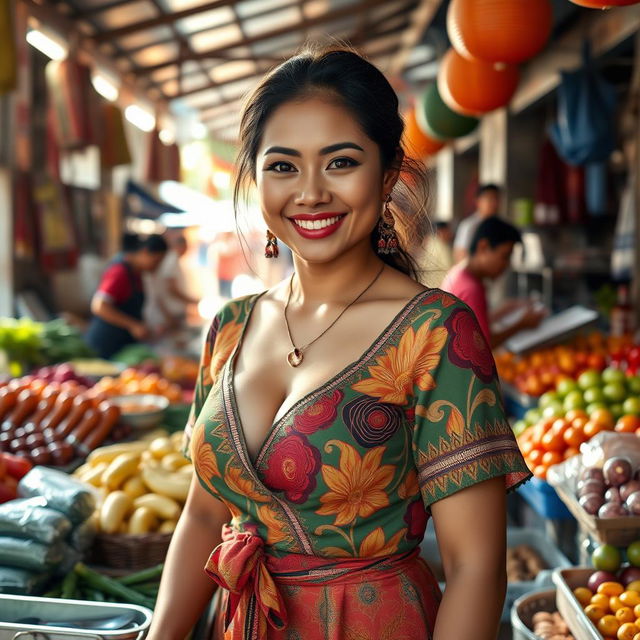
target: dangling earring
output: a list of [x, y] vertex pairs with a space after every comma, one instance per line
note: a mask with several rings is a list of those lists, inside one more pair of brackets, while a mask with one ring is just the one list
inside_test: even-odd
[[389, 208], [389, 203], [392, 201], [391, 194], [387, 194], [385, 201], [384, 210], [378, 224], [378, 232], [379, 236], [378, 245], [378, 254], [396, 254], [398, 250], [398, 238], [395, 230], [395, 226], [393, 216]]
[[269, 230], [266, 231], [267, 243], [265, 249], [265, 257], [269, 259], [272, 258], [278, 258], [279, 254], [279, 250], [277, 241], [277, 237]]

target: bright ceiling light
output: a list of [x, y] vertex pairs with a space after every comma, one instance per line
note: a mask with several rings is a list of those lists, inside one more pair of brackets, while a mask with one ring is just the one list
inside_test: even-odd
[[162, 143], [166, 145], [172, 145], [175, 141], [175, 133], [167, 128], [163, 128], [159, 133], [159, 137]]
[[27, 32], [26, 39], [29, 44], [53, 60], [63, 60], [67, 55], [67, 49], [64, 45], [50, 37], [41, 31], [36, 29], [34, 29]]
[[146, 132], [152, 131], [155, 126], [155, 117], [149, 112], [134, 104], [135, 105], [129, 105], [125, 110], [125, 116], [128, 121], [135, 126]]
[[92, 76], [92, 83], [95, 90], [103, 97], [112, 102], [118, 99], [119, 92], [118, 88], [102, 74], [96, 74]]

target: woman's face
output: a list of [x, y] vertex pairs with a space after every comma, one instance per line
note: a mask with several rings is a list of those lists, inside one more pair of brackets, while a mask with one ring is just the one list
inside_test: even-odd
[[379, 146], [367, 137], [349, 111], [336, 103], [316, 98], [309, 98], [302, 101], [284, 103], [268, 119], [256, 159], [256, 180], [264, 219], [269, 229], [301, 258], [310, 262], [328, 262], [357, 247], [371, 251], [369, 236], [381, 214], [385, 194], [391, 191], [398, 172], [382, 170]]

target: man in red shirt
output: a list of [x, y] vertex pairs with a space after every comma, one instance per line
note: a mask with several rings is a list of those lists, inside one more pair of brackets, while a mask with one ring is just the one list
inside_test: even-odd
[[[493, 347], [500, 345], [511, 336], [524, 329], [536, 327], [545, 315], [543, 311], [535, 310], [528, 301], [509, 301], [490, 315], [488, 310], [484, 280], [497, 278], [503, 274], [509, 266], [514, 244], [522, 241], [520, 232], [512, 225], [494, 215], [480, 223], [472, 239], [468, 258], [452, 267], [445, 277], [441, 288], [463, 300], [474, 312], [489, 344]], [[491, 331], [491, 324], [498, 321], [516, 310], [520, 310], [519, 318], [507, 327], [496, 331]]]

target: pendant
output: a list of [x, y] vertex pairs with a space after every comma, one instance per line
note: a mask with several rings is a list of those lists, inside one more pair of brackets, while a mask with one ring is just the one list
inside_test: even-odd
[[301, 364], [303, 360], [303, 356], [302, 352], [298, 348], [294, 348], [291, 352], [289, 352], [287, 356], [287, 360], [290, 366], [295, 368]]

